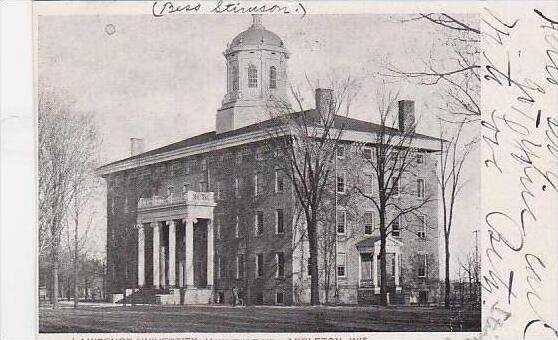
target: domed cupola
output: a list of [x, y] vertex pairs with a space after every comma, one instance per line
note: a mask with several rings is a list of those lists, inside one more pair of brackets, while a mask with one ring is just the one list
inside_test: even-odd
[[269, 107], [278, 104], [284, 106], [287, 100], [286, 87], [287, 82], [286, 71], [286, 61], [289, 57], [289, 53], [280, 37], [263, 26], [261, 21], [262, 15], [253, 15], [253, 21], [250, 27], [233, 38], [223, 53], [226, 59], [227, 73], [227, 92], [222, 102], [222, 107], [217, 111], [216, 131], [220, 133], [236, 129], [262, 121], [270, 118]]
[[273, 32], [265, 29], [261, 22], [261, 15], [253, 15], [253, 24], [246, 30], [237, 35], [232, 41], [225, 52], [225, 55], [243, 50], [252, 49], [268, 49], [287, 54], [288, 58], [288, 53], [281, 38]]

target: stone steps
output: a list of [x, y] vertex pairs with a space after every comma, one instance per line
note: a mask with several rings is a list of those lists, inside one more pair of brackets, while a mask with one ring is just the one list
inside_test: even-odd
[[[359, 289], [357, 293], [357, 301], [359, 305], [380, 305], [380, 293], [376, 294], [373, 288], [369, 289]], [[389, 295], [389, 303], [392, 305], [405, 305], [405, 293], [395, 293], [391, 292]]]
[[212, 299], [213, 293], [211, 288], [180, 288], [162, 289], [150, 288], [144, 287], [146, 288], [126, 289], [126, 297], [122, 294], [112, 294], [115, 295], [120, 295], [112, 302], [116, 303], [137, 304], [152, 304], [167, 305], [172, 304], [176, 305], [181, 304], [210, 304]]

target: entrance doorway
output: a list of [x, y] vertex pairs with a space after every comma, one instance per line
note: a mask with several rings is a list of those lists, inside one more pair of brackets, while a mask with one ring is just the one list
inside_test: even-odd
[[207, 286], [207, 250], [208, 252], [207, 243], [207, 230], [208, 220], [204, 219], [198, 219], [198, 222], [194, 224], [193, 233], [193, 261], [194, 269], [193, 267], [194, 277], [194, 286], [200, 288]]

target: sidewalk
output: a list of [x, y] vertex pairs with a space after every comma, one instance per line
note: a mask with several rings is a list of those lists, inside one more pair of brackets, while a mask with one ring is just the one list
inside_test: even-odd
[[[79, 301], [78, 305], [78, 309], [80, 306], [87, 307], [99, 308], [102, 307], [122, 307], [122, 303], [118, 304], [107, 302], [102, 301], [90, 302], [85, 302]], [[74, 304], [73, 300], [67, 301], [69, 300], [59, 300], [59, 304], [60, 308], [74, 308]], [[43, 304], [38, 307], [40, 308], [52, 308], [52, 303], [47, 303], [49, 304]]]

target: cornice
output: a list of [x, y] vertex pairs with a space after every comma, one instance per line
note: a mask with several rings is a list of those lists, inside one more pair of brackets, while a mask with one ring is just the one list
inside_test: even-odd
[[[112, 173], [128, 170], [154, 164], [196, 155], [238, 146], [288, 134], [285, 130], [275, 127], [245, 133], [211, 141], [174, 150], [132, 159], [125, 160], [103, 166], [97, 169], [98, 176], [105, 176]], [[376, 133], [350, 130], [344, 130], [341, 136], [342, 140], [355, 142], [375, 144], [376, 140]], [[438, 140], [416, 136], [412, 142], [412, 147], [433, 151], [439, 151], [439, 142]]]

